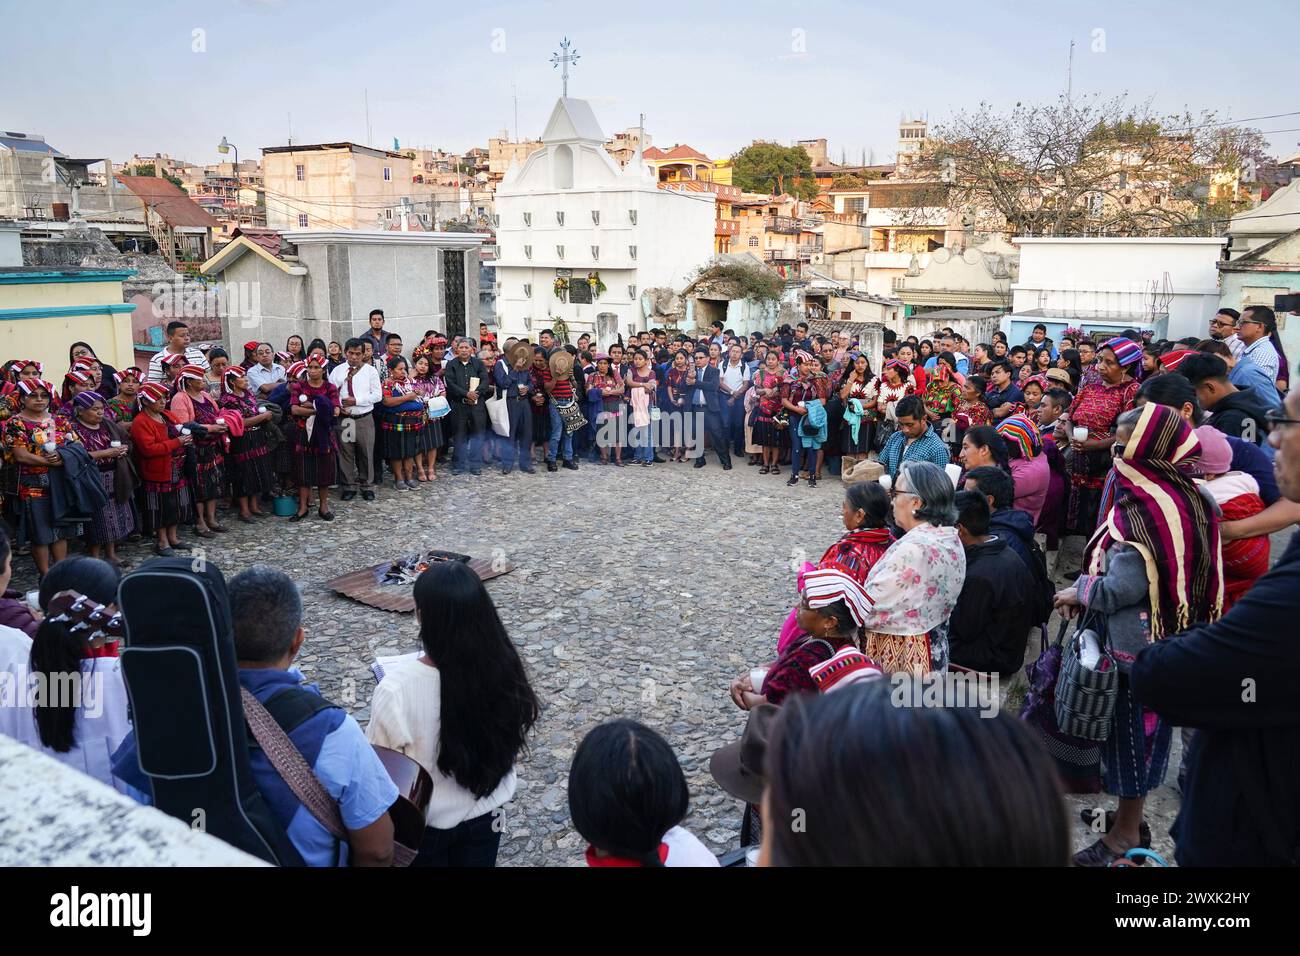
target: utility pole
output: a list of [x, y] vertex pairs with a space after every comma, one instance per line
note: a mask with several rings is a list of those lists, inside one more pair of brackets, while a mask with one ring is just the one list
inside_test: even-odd
[[1067, 109], [1069, 109], [1072, 102], [1072, 69], [1075, 41], [1071, 38], [1069, 49], [1067, 72], [1067, 78], [1066, 101]]

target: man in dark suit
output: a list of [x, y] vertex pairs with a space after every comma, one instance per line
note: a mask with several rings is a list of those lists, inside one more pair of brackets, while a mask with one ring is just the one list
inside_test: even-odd
[[[709, 355], [706, 350], [700, 349], [695, 352], [696, 366], [696, 384], [692, 399], [692, 412], [703, 412], [704, 426], [709, 442], [716, 453], [724, 470], [730, 470], [732, 466], [723, 422], [724, 416], [722, 401], [719, 395], [720, 370], [710, 364]], [[701, 469], [705, 464], [705, 451], [702, 442], [694, 466]]]
[[[480, 475], [482, 462], [482, 443], [487, 426], [486, 399], [492, 394], [493, 386], [482, 361], [473, 354], [473, 349], [468, 339], [461, 339], [457, 345], [455, 358], [446, 365], [444, 376], [447, 397], [454, 417], [455, 443], [453, 473], [462, 474], [467, 467], [472, 475]], [[476, 378], [475, 388], [471, 388], [471, 380]]]

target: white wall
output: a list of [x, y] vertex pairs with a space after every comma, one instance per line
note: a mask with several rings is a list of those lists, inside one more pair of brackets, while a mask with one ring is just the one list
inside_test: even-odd
[[1217, 263], [1224, 240], [1212, 238], [1135, 239], [1087, 238], [1050, 239], [1021, 237], [1014, 240], [1021, 248], [1019, 281], [1013, 284], [1013, 313], [1036, 309], [1123, 313], [1147, 313], [1151, 308], [1152, 288], [1163, 289], [1166, 274], [1172, 298], [1167, 307], [1169, 318], [1166, 334], [1171, 339], [1206, 333], [1208, 319], [1219, 306]]

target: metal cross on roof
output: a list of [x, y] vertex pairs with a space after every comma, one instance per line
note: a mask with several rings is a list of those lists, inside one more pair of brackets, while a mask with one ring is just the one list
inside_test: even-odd
[[562, 67], [562, 80], [563, 96], [567, 99], [568, 68], [570, 63], [576, 64], [580, 56], [576, 51], [569, 53], [570, 41], [565, 37], [560, 45], [561, 52], [553, 53], [551, 60], [553, 67]]

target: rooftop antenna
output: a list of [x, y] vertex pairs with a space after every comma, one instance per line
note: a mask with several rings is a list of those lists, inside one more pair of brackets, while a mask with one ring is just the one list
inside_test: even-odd
[[1071, 39], [1069, 49], [1067, 72], [1067, 79], [1066, 102], [1068, 107], [1072, 101], [1072, 68], [1075, 44], [1075, 40]]

